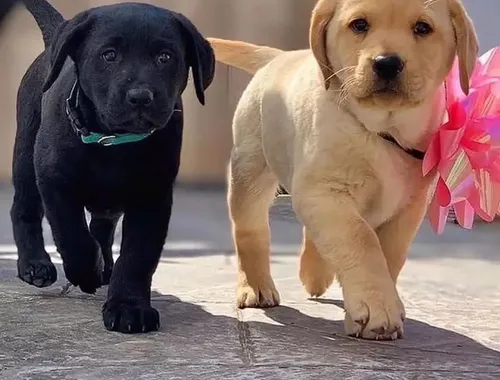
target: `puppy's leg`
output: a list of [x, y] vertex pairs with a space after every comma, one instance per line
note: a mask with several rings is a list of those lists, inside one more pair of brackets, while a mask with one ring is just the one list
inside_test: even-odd
[[123, 237], [120, 256], [115, 264], [111, 278], [107, 299], [103, 307], [103, 319], [105, 327], [109, 330], [125, 333], [136, 333], [154, 331], [158, 330], [160, 325], [160, 317], [158, 311], [151, 306], [151, 290], [152, 278], [160, 259], [167, 234], [170, 219], [172, 203], [171, 190], [166, 199], [156, 199], [144, 197], [144, 200], [126, 208], [123, 223]]
[[238, 259], [238, 275], [237, 306], [241, 308], [250, 307], [273, 307], [279, 305], [279, 295], [270, 274], [270, 250], [269, 209], [270, 203], [274, 197], [278, 182], [267, 166], [265, 159], [258, 145], [241, 145], [233, 150], [230, 164], [228, 201], [232, 222], [233, 236]]
[[77, 201], [78, 197], [74, 192], [67, 188], [61, 188], [57, 180], [46, 177], [38, 182], [44, 204], [47, 218], [51, 227], [55, 243], [63, 261], [63, 265], [67, 279], [74, 285], [79, 287], [85, 293], [93, 294], [102, 284], [103, 260], [99, 245], [90, 233], [85, 217], [84, 206]]
[[309, 237], [305, 228], [304, 227], [304, 232], [299, 274], [301, 280], [307, 292], [313, 297], [318, 297], [322, 296], [334, 281], [334, 270], [320, 254], [311, 238]]
[[110, 280], [114, 263], [112, 248], [116, 227], [120, 217], [118, 216], [108, 217], [104, 217], [96, 215], [93, 215], [90, 223], [90, 231], [101, 247], [104, 263], [104, 267], [102, 283], [104, 285], [108, 285]]
[[14, 149], [13, 160], [13, 171], [14, 199], [10, 214], [13, 227], [13, 233], [18, 252], [18, 274], [19, 278], [29, 284], [39, 287], [51, 286], [57, 279], [57, 271], [45, 249], [42, 228], [42, 220], [44, 215], [41, 197], [37, 186], [34, 163], [34, 149], [37, 126], [40, 122], [40, 115], [37, 108], [38, 104], [37, 99], [33, 99], [33, 96], [27, 97], [23, 96], [22, 90], [26, 92], [28, 87], [20, 86], [21, 97], [28, 103], [23, 107], [18, 107], [18, 127]]
[[348, 192], [334, 190], [336, 188], [343, 189], [342, 184], [323, 186], [317, 180], [314, 186], [310, 186], [311, 178], [304, 178], [296, 183], [292, 197], [295, 209], [322, 257], [334, 268], [343, 289], [346, 313], [345, 326], [347, 334], [370, 339], [395, 339], [403, 327], [403, 310], [395, 285], [390, 276], [382, 249], [376, 233], [361, 216], [357, 210], [355, 202], [350, 197]]
[[386, 259], [390, 275], [395, 283], [406, 260], [408, 250], [422, 222], [425, 215], [427, 198], [426, 194], [422, 194], [412, 200], [413, 201], [394, 218], [377, 229], [377, 233]]
[[43, 210], [42, 201], [36, 183], [33, 162], [28, 157], [21, 155], [16, 155], [14, 161], [13, 181], [15, 190], [13, 203], [10, 214], [13, 227], [13, 233], [18, 251], [18, 275], [20, 279], [29, 284], [39, 287], [46, 287], [52, 285], [57, 279], [57, 271], [45, 249], [42, 228]]

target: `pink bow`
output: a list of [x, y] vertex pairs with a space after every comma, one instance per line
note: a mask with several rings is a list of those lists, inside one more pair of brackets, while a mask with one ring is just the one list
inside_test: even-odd
[[456, 60], [446, 82], [447, 105], [445, 120], [431, 141], [423, 163], [423, 172], [425, 176], [437, 169], [438, 180], [435, 192], [430, 205], [428, 216], [432, 226], [437, 233], [441, 234], [444, 230], [449, 211], [453, 208], [459, 224], [465, 228], [471, 229], [476, 215], [487, 221], [492, 221], [500, 210], [500, 50], [494, 48], [479, 58], [470, 82], [470, 93], [466, 97], [460, 86], [458, 60]]

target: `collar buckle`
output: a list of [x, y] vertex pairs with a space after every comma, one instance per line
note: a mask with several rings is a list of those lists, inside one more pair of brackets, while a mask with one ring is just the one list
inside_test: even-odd
[[106, 136], [102, 136], [97, 142], [99, 144], [106, 147], [114, 145], [114, 141], [116, 138], [116, 136], [114, 135], [104, 135]]

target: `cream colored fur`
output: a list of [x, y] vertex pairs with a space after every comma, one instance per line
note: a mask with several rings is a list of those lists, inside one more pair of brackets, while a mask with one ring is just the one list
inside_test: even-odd
[[[406, 259], [408, 249], [424, 217], [432, 178], [422, 178], [421, 162], [379, 136], [379, 132], [391, 133], [402, 146], [425, 150], [431, 136], [443, 119], [444, 99], [442, 84], [456, 54], [460, 57], [463, 90], [468, 92], [468, 81], [477, 53], [477, 42], [473, 26], [459, 0], [319, 0], [311, 21], [311, 49], [288, 52], [241, 42], [210, 39], [219, 61], [256, 74], [240, 99], [234, 118], [234, 147], [230, 165], [228, 198], [239, 265], [237, 303], [239, 307], [271, 307], [280, 304], [279, 294], [270, 274], [268, 208], [279, 182], [291, 193], [294, 208], [304, 228], [304, 244], [301, 258], [300, 277], [307, 291], [315, 297], [324, 294], [336, 276], [343, 289], [346, 313], [345, 326], [348, 334], [370, 339], [393, 339], [403, 334], [404, 308], [396, 288], [396, 281]], [[374, 91], [375, 81], [370, 65], [375, 55], [398, 53], [405, 61], [405, 69], [401, 77], [397, 94], [379, 95]], [[373, 26], [366, 35], [354, 34], [348, 24], [358, 17], [366, 17]], [[413, 24], [420, 20], [428, 22], [434, 30], [429, 36], [422, 37], [413, 35]]]

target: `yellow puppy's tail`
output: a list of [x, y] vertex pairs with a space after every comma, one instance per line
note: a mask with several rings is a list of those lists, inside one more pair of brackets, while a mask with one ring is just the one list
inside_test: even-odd
[[209, 41], [215, 53], [216, 60], [220, 62], [243, 70], [251, 74], [255, 74], [255, 73], [285, 51], [269, 47], [256, 45], [239, 41], [226, 40], [214, 38], [208, 38]]

